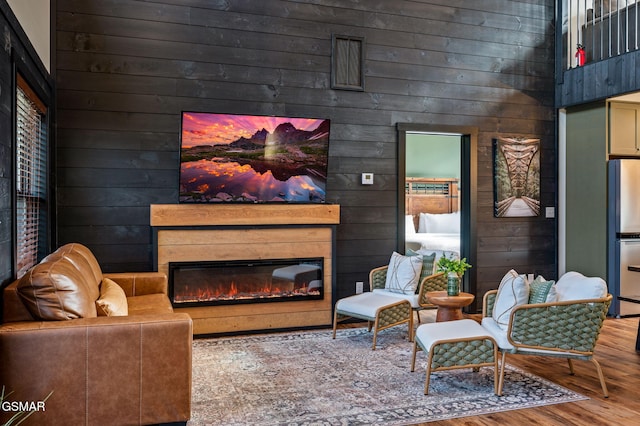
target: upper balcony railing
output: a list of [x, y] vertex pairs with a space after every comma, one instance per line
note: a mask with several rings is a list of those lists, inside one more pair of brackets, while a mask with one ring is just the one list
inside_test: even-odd
[[638, 20], [640, 11], [636, 0], [562, 0], [562, 20], [563, 48], [566, 53], [566, 69], [571, 68], [593, 62], [604, 60], [639, 49]]

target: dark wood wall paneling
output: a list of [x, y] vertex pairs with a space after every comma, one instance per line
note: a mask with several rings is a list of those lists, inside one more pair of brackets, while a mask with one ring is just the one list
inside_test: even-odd
[[601, 100], [628, 93], [640, 91], [640, 65], [640, 51], [633, 51], [605, 60], [586, 64], [585, 66], [560, 71], [559, 85], [556, 94], [556, 103], [559, 108], [579, 105]]
[[[180, 112], [186, 110], [331, 118], [332, 125], [328, 201], [342, 205], [337, 237], [337, 297], [353, 294], [355, 281], [367, 281], [370, 268], [387, 263], [396, 246], [397, 122], [467, 126], [478, 128], [478, 289], [496, 288], [502, 276], [511, 266], [522, 272], [540, 272], [552, 278], [556, 271], [555, 220], [542, 218], [498, 219], [493, 217], [491, 140], [497, 136], [538, 136], [542, 138], [543, 206], [555, 206], [554, 59], [552, 26], [554, 2], [550, 0], [470, 2], [464, 0], [432, 1], [354, 2], [347, 0], [298, 1], [108, 0], [96, 2], [57, 0], [57, 44], [59, 223], [60, 243], [79, 240], [94, 249], [105, 270], [152, 269], [151, 234], [148, 224], [149, 203], [177, 203]], [[330, 90], [331, 34], [365, 37], [365, 92]], [[360, 172], [375, 173], [375, 185], [360, 186]]]
[[[3, 42], [0, 51], [0, 285], [4, 285], [15, 278], [14, 263], [14, 248], [15, 244], [13, 233], [14, 224], [13, 211], [13, 159], [14, 99], [15, 88], [14, 81], [14, 68], [17, 63], [31, 87], [44, 99], [53, 99], [53, 82], [49, 74], [39, 58], [6, 1], [0, 0], [0, 29], [3, 35]], [[49, 118], [53, 119], [53, 111], [49, 110]], [[49, 140], [53, 143], [54, 139], [52, 135]]]

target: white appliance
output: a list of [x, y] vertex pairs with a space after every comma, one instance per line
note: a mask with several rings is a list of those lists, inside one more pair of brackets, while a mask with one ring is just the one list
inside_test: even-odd
[[609, 312], [615, 316], [640, 315], [640, 305], [629, 301], [619, 300], [619, 298], [627, 298], [640, 300], [640, 272], [629, 270], [629, 266], [640, 266], [640, 159], [618, 159], [608, 161], [608, 226], [609, 230], [608, 245], [608, 279], [609, 289], [614, 298]]

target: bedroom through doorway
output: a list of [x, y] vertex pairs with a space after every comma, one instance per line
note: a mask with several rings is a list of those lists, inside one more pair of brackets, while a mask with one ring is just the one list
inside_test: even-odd
[[453, 257], [460, 257], [460, 247], [461, 225], [459, 192], [461, 172], [461, 135], [439, 134], [416, 132], [407, 132], [406, 137], [405, 170], [405, 250], [421, 251], [427, 253], [436, 253], [436, 259], [442, 256]]
[[[452, 257], [465, 257], [472, 266], [475, 261], [475, 217], [477, 161], [476, 157], [477, 129], [465, 127], [422, 125], [406, 123], [398, 123], [398, 240], [397, 247], [399, 252], [416, 251], [426, 254], [436, 253], [436, 259], [442, 256]], [[462, 290], [474, 293], [476, 284], [476, 273], [474, 267], [465, 274]]]

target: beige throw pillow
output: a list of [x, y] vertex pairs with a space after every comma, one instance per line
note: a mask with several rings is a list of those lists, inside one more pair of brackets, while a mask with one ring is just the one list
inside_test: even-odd
[[385, 289], [395, 293], [410, 294], [414, 294], [418, 286], [423, 262], [422, 256], [405, 256], [393, 251], [388, 267], [385, 286]]
[[100, 291], [100, 296], [96, 303], [96, 307], [98, 316], [128, 316], [128, 308], [127, 299], [123, 289], [115, 282], [108, 278], [103, 278]]
[[524, 276], [518, 274], [513, 268], [502, 278], [495, 300], [492, 313], [492, 317], [503, 330], [507, 330], [510, 317], [512, 310], [516, 307], [528, 303], [529, 293], [529, 286]]

